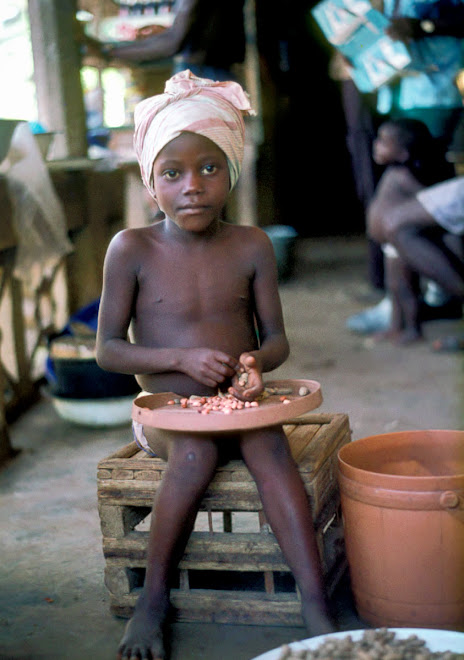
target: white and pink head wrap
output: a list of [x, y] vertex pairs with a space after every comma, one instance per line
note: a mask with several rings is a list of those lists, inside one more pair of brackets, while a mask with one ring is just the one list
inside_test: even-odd
[[239, 175], [243, 157], [245, 129], [243, 115], [254, 115], [248, 96], [239, 84], [233, 81], [219, 82], [197, 77], [188, 69], [175, 75], [166, 82], [164, 94], [157, 95], [144, 100], [135, 107], [134, 116], [135, 131], [134, 136], [134, 147], [140, 165], [142, 179], [151, 195], [155, 196], [153, 181], [153, 166], [156, 158], [164, 146], [183, 132], [192, 132], [208, 138], [212, 141], [225, 153], [228, 163], [231, 189], [235, 184]]

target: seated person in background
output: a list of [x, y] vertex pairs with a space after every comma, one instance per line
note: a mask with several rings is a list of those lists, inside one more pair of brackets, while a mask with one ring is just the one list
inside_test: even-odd
[[[464, 252], [463, 248], [464, 226], [464, 176], [459, 176], [420, 190], [414, 195], [393, 207], [383, 217], [381, 236], [395, 247], [400, 257], [411, 269], [437, 283], [446, 291], [464, 301]], [[460, 336], [450, 336], [436, 341], [433, 346], [437, 350], [464, 350], [464, 334]], [[378, 232], [373, 224], [371, 230]]]
[[394, 210], [412, 198], [423, 188], [451, 176], [452, 168], [446, 160], [445, 156], [425, 124], [419, 120], [404, 118], [395, 120], [389, 120], [380, 126], [373, 148], [373, 157], [376, 163], [386, 167], [367, 212], [368, 233], [373, 238], [383, 244], [385, 257], [386, 286], [392, 302], [392, 314], [391, 325], [387, 333], [379, 333], [379, 336], [387, 336], [397, 343], [406, 344], [422, 338], [420, 318], [420, 273], [409, 260], [402, 257], [386, 230], [388, 219]]
[[[220, 218], [230, 190], [237, 181], [243, 156], [245, 129], [242, 115], [251, 113], [248, 97], [236, 82], [215, 83], [196, 77], [186, 70], [167, 81], [165, 93], [142, 101], [135, 109], [135, 147], [144, 183], [166, 218], [147, 227], [121, 230], [112, 240], [107, 251], [97, 333], [97, 360], [102, 369], [135, 375], [142, 388], [150, 392], [174, 392], [181, 397], [217, 395], [218, 388], [252, 404], [264, 389], [262, 374], [278, 367], [289, 355], [278, 288], [277, 269], [272, 243], [262, 228], [225, 223]], [[145, 584], [119, 649], [119, 658], [165, 658], [163, 631], [169, 608], [170, 581], [183, 554], [202, 499], [219, 462], [239, 452], [257, 484], [265, 514], [295, 578], [301, 597], [303, 619], [311, 636], [334, 630], [328, 612], [309, 499], [281, 425], [218, 436], [214, 433], [170, 432], [133, 425], [137, 440], [167, 462], [165, 475], [155, 497], [148, 545]], [[133, 343], [128, 338], [129, 325], [133, 335]]]

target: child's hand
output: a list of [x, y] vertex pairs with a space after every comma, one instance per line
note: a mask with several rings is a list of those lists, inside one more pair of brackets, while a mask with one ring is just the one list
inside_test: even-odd
[[407, 44], [424, 36], [424, 34], [420, 27], [421, 20], [404, 16], [400, 16], [391, 19], [390, 24], [386, 30], [387, 35], [393, 40], [402, 41], [403, 43]]
[[255, 357], [248, 353], [243, 353], [239, 359], [239, 367], [232, 381], [232, 385], [228, 391], [236, 397], [245, 401], [254, 401], [264, 389], [261, 370]]
[[237, 360], [231, 356], [221, 351], [203, 348], [196, 348], [194, 349], [186, 349], [182, 357], [181, 370], [195, 380], [209, 387], [216, 387], [225, 380], [232, 377], [236, 373], [237, 365]]

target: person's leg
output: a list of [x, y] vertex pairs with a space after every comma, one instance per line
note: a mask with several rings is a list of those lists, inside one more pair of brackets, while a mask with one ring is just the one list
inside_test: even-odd
[[406, 344], [419, 340], [422, 336], [421, 326], [419, 321], [420, 293], [419, 278], [398, 255], [391, 255], [386, 258], [386, 268], [388, 289], [392, 302], [393, 310], [391, 328], [384, 335], [395, 343]]
[[464, 300], [464, 262], [446, 244], [444, 240], [445, 232], [439, 228], [418, 228], [413, 225], [406, 225], [397, 231], [392, 241], [403, 259], [410, 267], [422, 276], [434, 281], [447, 292]]
[[272, 427], [243, 433], [240, 444], [243, 459], [256, 482], [266, 516], [294, 576], [301, 595], [302, 605], [302, 613], [310, 636], [334, 631], [334, 627], [330, 617], [325, 592], [320, 559], [317, 546], [311, 509], [301, 476], [291, 455], [289, 444], [282, 427]]
[[368, 237], [367, 241], [368, 261], [368, 274], [369, 280], [373, 288], [378, 291], [385, 291], [385, 282], [386, 276], [384, 258], [380, 244]]
[[375, 341], [380, 341], [385, 339], [394, 341], [402, 331], [404, 326], [403, 313], [401, 301], [399, 294], [399, 272], [397, 266], [399, 259], [397, 253], [393, 250], [391, 246], [384, 246], [385, 279], [387, 294], [391, 303], [391, 308], [390, 321], [388, 329], [374, 333], [374, 337]]
[[[346, 127], [346, 141], [351, 160], [355, 187], [357, 196], [365, 213], [375, 191], [379, 177], [379, 171], [372, 157], [372, 147], [376, 134], [375, 103], [374, 99], [365, 94], [361, 94], [354, 84], [352, 80], [344, 80], [341, 84], [341, 95]], [[367, 272], [369, 283], [375, 291], [384, 291], [384, 271], [383, 256], [380, 245], [368, 237]]]
[[396, 272], [395, 276], [397, 285], [396, 295], [398, 299], [402, 314], [403, 328], [395, 339], [396, 343], [404, 345], [418, 341], [422, 338], [422, 330], [419, 316], [420, 304], [420, 279], [416, 272], [412, 271], [402, 259], [398, 258], [393, 266]]
[[169, 586], [171, 575], [181, 558], [193, 527], [200, 503], [205, 491], [214, 475], [218, 459], [218, 447], [212, 438], [201, 436], [190, 437], [183, 434], [168, 434], [155, 431], [159, 436], [158, 441], [150, 435], [150, 429], [144, 429], [151, 446], [158, 457], [167, 459], [168, 463], [164, 477], [155, 495], [148, 543], [146, 576], [143, 590], [119, 647], [119, 658], [127, 659], [135, 657], [165, 658], [163, 639], [163, 628], [169, 608]]

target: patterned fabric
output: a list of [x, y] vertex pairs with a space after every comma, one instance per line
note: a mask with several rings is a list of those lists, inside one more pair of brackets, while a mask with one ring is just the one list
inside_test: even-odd
[[188, 69], [175, 75], [166, 82], [164, 94], [158, 95], [145, 99], [136, 106], [134, 113], [135, 132], [134, 137], [134, 146], [141, 170], [142, 179], [151, 195], [155, 196], [152, 171], [155, 160], [164, 146], [184, 132], [192, 132], [208, 138], [212, 141], [225, 153], [228, 163], [231, 189], [235, 184], [239, 175], [243, 157], [245, 130], [243, 115], [254, 115], [248, 96], [238, 83], [231, 81], [221, 82], [197, 77]]

